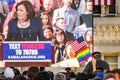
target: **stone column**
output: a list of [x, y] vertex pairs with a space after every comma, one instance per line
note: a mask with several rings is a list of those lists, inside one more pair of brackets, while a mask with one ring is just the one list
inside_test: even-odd
[[106, 15], [105, 12], [106, 14], [105, 9], [105, 5], [101, 5], [101, 14], [102, 18], [103, 16], [107, 16]]
[[119, 6], [120, 2], [120, 1], [116, 0], [115, 6], [116, 12], [115, 16], [118, 16], [118, 13], [120, 13], [120, 9], [119, 11], [120, 5]]
[[101, 16], [107, 16], [109, 13], [109, 6], [107, 5], [101, 5]]
[[120, 52], [118, 55], [118, 68], [120, 68], [120, 63], [119, 65], [120, 61]]
[[116, 0], [116, 2], [118, 5], [118, 15], [120, 15], [120, 1], [118, 0]]

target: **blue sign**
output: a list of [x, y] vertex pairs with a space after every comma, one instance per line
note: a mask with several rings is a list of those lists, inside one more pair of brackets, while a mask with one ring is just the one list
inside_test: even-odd
[[21, 60], [25, 60], [23, 61], [30, 60], [36, 60], [40, 61], [38, 60], [42, 61], [40, 60], [45, 61], [43, 60], [47, 61], [51, 61], [51, 56], [52, 58], [51, 54], [52, 50], [51, 52], [51, 44], [48, 40], [47, 42], [4, 42], [3, 45], [3, 60], [15, 60], [13, 61], [18, 60], [16, 61]]

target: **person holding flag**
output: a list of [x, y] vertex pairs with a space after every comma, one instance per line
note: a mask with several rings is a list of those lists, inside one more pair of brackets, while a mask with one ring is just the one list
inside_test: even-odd
[[76, 54], [76, 57], [79, 62], [81, 62], [87, 59], [91, 56], [90, 51], [86, 42], [83, 37], [82, 35], [81, 37], [80, 37], [72, 42], [70, 43], [72, 44], [70, 44], [72, 48]]
[[68, 44], [66, 46], [66, 60], [62, 62], [61, 61], [61, 66], [72, 67], [77, 67], [81, 65], [80, 63], [86, 60], [91, 56], [90, 51], [86, 42], [83, 37], [82, 35], [80, 38], [79, 36], [79, 38], [74, 40], [70, 42], [68, 42]]
[[64, 57], [64, 60], [60, 61], [59, 64], [55, 65], [51, 65], [54, 67], [58, 66], [56, 67], [60, 66], [61, 67], [80, 67], [80, 63], [86, 60], [91, 56], [90, 51], [88, 47], [88, 45], [84, 39], [82, 35], [80, 38], [79, 36], [79, 38], [65, 44], [68, 44], [65, 46], [65, 50], [66, 52], [65, 53], [66, 57]]

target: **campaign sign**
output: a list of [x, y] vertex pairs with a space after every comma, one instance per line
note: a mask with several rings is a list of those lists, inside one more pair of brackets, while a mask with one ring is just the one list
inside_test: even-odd
[[51, 56], [52, 58], [51, 53], [51, 43], [49, 41], [41, 42], [36, 42], [38, 41], [34, 42], [30, 42], [30, 41], [28, 42], [4, 42], [3, 45], [3, 60], [16, 61], [26, 61], [30, 60], [37, 61], [51, 61]]

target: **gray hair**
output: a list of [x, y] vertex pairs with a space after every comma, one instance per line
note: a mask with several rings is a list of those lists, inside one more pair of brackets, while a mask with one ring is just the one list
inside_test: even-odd
[[54, 77], [54, 80], [66, 80], [66, 78], [65, 74], [61, 73], [56, 73]]

